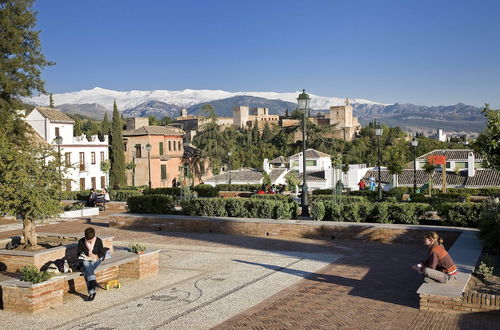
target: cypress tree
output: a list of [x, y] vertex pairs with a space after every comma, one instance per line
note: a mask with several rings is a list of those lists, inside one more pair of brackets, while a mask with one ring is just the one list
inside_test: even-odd
[[268, 123], [266, 121], [264, 128], [263, 127], [262, 140], [265, 142], [269, 142], [272, 138], [272, 133]]
[[111, 133], [111, 139], [110, 158], [111, 162], [110, 177], [110, 185], [115, 189], [126, 186], [125, 167], [125, 160], [124, 147], [122, 133], [122, 120], [115, 101], [113, 107], [113, 113]]
[[100, 131], [100, 132], [102, 136], [107, 135], [109, 136], [111, 131], [111, 125], [108, 119], [108, 115], [106, 110], [101, 126]]
[[53, 97], [52, 93], [50, 93], [49, 98], [49, 107], [51, 108], [55, 108]]

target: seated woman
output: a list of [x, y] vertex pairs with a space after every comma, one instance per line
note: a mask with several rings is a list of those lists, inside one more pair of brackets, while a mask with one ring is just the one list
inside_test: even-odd
[[105, 258], [106, 253], [101, 239], [95, 236], [95, 230], [91, 227], [85, 229], [85, 236], [78, 241], [78, 245], [77, 252], [80, 260], [81, 260], [84, 270], [84, 277], [86, 281], [89, 295], [87, 300], [91, 301], [95, 299], [97, 284], [95, 270]]
[[424, 261], [416, 266], [417, 270], [424, 276], [424, 282], [435, 282], [444, 283], [456, 275], [458, 271], [456, 266], [453, 260], [443, 246], [443, 241], [436, 232], [429, 232], [424, 235], [424, 244], [429, 247], [429, 257]]

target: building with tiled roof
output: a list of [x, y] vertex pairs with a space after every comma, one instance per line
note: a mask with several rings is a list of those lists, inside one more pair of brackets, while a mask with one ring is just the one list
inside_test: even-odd
[[[85, 135], [78, 136], [74, 136], [74, 121], [69, 116], [57, 109], [53, 108], [35, 107], [25, 118], [26, 122], [33, 128], [37, 135], [47, 143], [52, 145], [60, 152], [66, 168], [63, 175], [65, 189], [68, 191], [95, 189], [102, 189], [108, 187], [108, 172], [102, 170], [102, 164], [109, 161], [109, 147], [107, 134], [101, 142], [97, 135], [91, 136], [89, 140]], [[61, 137], [61, 143], [58, 147], [56, 143], [56, 137]]]
[[226, 184], [230, 182], [233, 184], [262, 184], [263, 180], [263, 171], [255, 169], [238, 169], [225, 172], [211, 177], [206, 179], [204, 183], [214, 186], [218, 184]]
[[[132, 186], [149, 185], [150, 180], [152, 188], [167, 187], [171, 187], [177, 184], [181, 180], [185, 180], [181, 173], [182, 159], [184, 151], [183, 146], [184, 130], [171, 126], [149, 126], [149, 121], [145, 118], [136, 117], [127, 119], [127, 129], [122, 132], [125, 149], [125, 162], [135, 164], [135, 168], [126, 171], [127, 184]], [[147, 145], [151, 145], [151, 151], [147, 151]]]
[[276, 167], [287, 167], [289, 163], [289, 159], [288, 158], [283, 156], [280, 156], [270, 161], [269, 162], [270, 166], [271, 164], [273, 168]]
[[[418, 187], [429, 182], [429, 176], [423, 169], [428, 157], [437, 156], [446, 156], [446, 187], [451, 188], [469, 188], [492, 187], [500, 187], [500, 171], [482, 168], [481, 163], [482, 159], [471, 149], [439, 149], [427, 153], [416, 158], [416, 165], [415, 180]], [[413, 162], [409, 162], [403, 172], [397, 176], [398, 186], [409, 187], [413, 186], [414, 180]], [[391, 188], [396, 177], [392, 175], [384, 168], [382, 168], [380, 181], [384, 185], [386, 190]], [[442, 183], [443, 173], [441, 167], [437, 165], [436, 170], [432, 176], [433, 185], [436, 189], [442, 187]], [[375, 167], [364, 175], [363, 179], [367, 182], [369, 177], [372, 176], [378, 181], [378, 172]]]

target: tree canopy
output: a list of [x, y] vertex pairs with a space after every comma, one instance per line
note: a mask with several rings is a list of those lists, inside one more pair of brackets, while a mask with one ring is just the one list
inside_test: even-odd
[[482, 155], [483, 161], [485, 167], [500, 170], [500, 110], [490, 109], [488, 103], [482, 111], [487, 120], [487, 127], [482, 131], [473, 145], [473, 149]]

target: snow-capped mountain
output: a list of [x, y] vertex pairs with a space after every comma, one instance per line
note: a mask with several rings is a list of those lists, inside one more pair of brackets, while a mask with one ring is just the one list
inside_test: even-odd
[[[63, 104], [100, 104], [110, 111], [113, 109], [113, 103], [116, 99], [119, 111], [127, 109], [133, 108], [145, 102], [152, 101], [158, 101], [183, 107], [189, 107], [200, 103], [229, 98], [236, 96], [251, 96], [274, 100], [280, 100], [295, 103], [299, 92], [282, 93], [274, 92], [229, 92], [221, 90], [197, 90], [187, 89], [179, 91], [160, 90], [148, 91], [141, 91], [137, 90], [127, 91], [116, 91], [97, 87], [92, 89], [60, 94], [53, 94], [53, 98], [56, 105]], [[311, 94], [311, 109], [327, 109], [331, 106], [344, 104], [345, 98], [329, 97], [325, 97]], [[24, 98], [24, 102], [43, 106], [47, 106], [49, 102], [49, 98], [46, 94], [34, 97]], [[381, 104], [376, 102], [363, 99], [350, 99], [350, 103], [369, 104]]]

